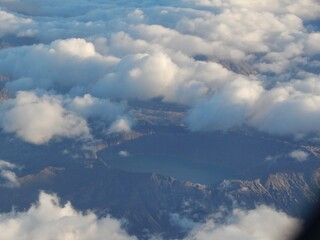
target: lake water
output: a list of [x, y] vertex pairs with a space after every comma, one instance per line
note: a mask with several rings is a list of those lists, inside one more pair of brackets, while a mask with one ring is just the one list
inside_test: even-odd
[[235, 173], [229, 169], [211, 164], [205, 163], [198, 163], [187, 160], [177, 156], [164, 156], [142, 155], [133, 155], [135, 156], [121, 157], [115, 157], [105, 160], [111, 167], [127, 171], [134, 172], [153, 172], [167, 176], [171, 176], [176, 178], [182, 180], [190, 181], [195, 183], [210, 184], [215, 183], [224, 179], [229, 178], [236, 177]]

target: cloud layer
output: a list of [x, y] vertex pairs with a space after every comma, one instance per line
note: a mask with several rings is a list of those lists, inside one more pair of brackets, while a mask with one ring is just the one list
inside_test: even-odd
[[[301, 1], [297, 0], [289, 2], [284, 0], [258, 1], [183, 0], [174, 2], [163, 0], [159, 2], [145, 1], [134, 2], [124, 1], [56, 1], [12, 0], [0, 2], [0, 20], [0, 35], [3, 39], [0, 52], [0, 76], [6, 80], [2, 84], [13, 98], [19, 91], [44, 92], [51, 96], [56, 95], [71, 99], [82, 98], [87, 94], [99, 102], [123, 101], [133, 99], [147, 100], [161, 96], [163, 101], [187, 105], [190, 109], [186, 121], [191, 130], [202, 131], [226, 130], [233, 127], [246, 125], [268, 133], [284, 135], [298, 135], [319, 134], [320, 98], [319, 23], [320, 7], [316, 0]], [[87, 109], [85, 113], [75, 115], [85, 118], [93, 118], [98, 117]], [[54, 134], [62, 136], [54, 128], [50, 134], [38, 143], [46, 142]], [[11, 130], [7, 125], [4, 130], [18, 132], [17, 128]], [[78, 134], [76, 124], [74, 128], [74, 137]], [[19, 134], [26, 142], [31, 140]]]

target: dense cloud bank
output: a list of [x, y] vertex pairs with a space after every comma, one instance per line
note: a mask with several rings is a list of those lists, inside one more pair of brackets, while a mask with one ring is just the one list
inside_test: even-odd
[[[156, 1], [72, 1], [6, 0], [0, 2], [0, 34], [1, 38], [0, 63], [1, 86], [7, 89], [11, 99], [0, 102], [2, 114], [0, 125], [5, 132], [12, 132], [27, 141], [39, 144], [44, 143], [55, 137], [72, 137], [89, 135], [90, 127], [86, 126], [87, 117], [98, 118], [110, 125], [110, 129], [117, 129], [110, 122], [117, 121], [125, 129], [130, 128], [130, 119], [125, 115], [126, 109], [114, 101], [133, 99], [147, 100], [161, 96], [163, 101], [187, 105], [191, 108], [185, 120], [191, 130], [198, 131], [224, 130], [245, 125], [273, 134], [301, 136], [320, 133], [320, 79], [319, 75], [320, 37], [319, 27], [320, 6], [316, 0], [300, 1], [273, 0], [269, 1], [206, 0]], [[66, 103], [83, 99], [87, 102], [89, 97], [98, 103], [81, 107]], [[37, 123], [47, 118], [51, 111], [59, 124], [54, 126], [49, 122], [40, 127]], [[30, 125], [17, 119], [26, 110]], [[113, 111], [119, 111], [117, 119], [112, 119]], [[35, 132], [35, 137], [30, 137], [30, 131]]]
[[[25, 212], [13, 212], [0, 214], [0, 221], [1, 239], [6, 240], [13, 240], [17, 239], [26, 240], [44, 240], [48, 239], [71, 240], [100, 240], [104, 239], [117, 240], [132, 240], [137, 238], [133, 236], [129, 236], [123, 228], [121, 221], [112, 218], [108, 216], [99, 219], [92, 212], [84, 213], [76, 211], [69, 201], [66, 205], [61, 205], [57, 196], [41, 192], [39, 196], [39, 201], [33, 205]], [[215, 224], [213, 220], [209, 220], [205, 223], [197, 226], [192, 225], [192, 229], [185, 240], [205, 240], [209, 239], [244, 240], [285, 240], [294, 235], [298, 230], [300, 225], [299, 221], [273, 209], [265, 206], [261, 206], [253, 210], [247, 211], [238, 209], [234, 209], [232, 215], [227, 219], [225, 224]], [[180, 223], [183, 224], [188, 224], [187, 220]], [[160, 239], [157, 236], [150, 239]], [[190, 227], [189, 225], [184, 227]]]

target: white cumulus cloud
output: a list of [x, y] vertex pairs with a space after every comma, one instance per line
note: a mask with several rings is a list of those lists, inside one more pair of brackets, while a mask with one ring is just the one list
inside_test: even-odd
[[300, 162], [303, 162], [307, 160], [309, 156], [310, 155], [306, 152], [302, 150], [296, 150], [292, 151], [289, 155], [291, 157], [296, 160]]
[[125, 118], [120, 118], [112, 123], [108, 130], [108, 134], [115, 133], [127, 133], [131, 131], [131, 126], [132, 124], [130, 120]]
[[230, 128], [243, 125], [250, 116], [251, 109], [263, 91], [263, 89], [258, 82], [251, 81], [244, 79], [237, 79], [215, 93], [212, 98], [197, 105], [190, 111], [187, 120], [189, 125], [192, 130], [226, 130]]
[[41, 192], [39, 196], [39, 201], [33, 205], [25, 212], [18, 212], [4, 213], [0, 214], [0, 223], [1, 239], [6, 240], [14, 240], [18, 239], [25, 240], [47, 240], [51, 239], [68, 240], [101, 240], [105, 239], [116, 240], [132, 240], [137, 239], [133, 236], [129, 236], [122, 228], [121, 222], [108, 216], [100, 219], [92, 212], [82, 213], [75, 210], [69, 202], [64, 205], [60, 205], [59, 200], [56, 195], [53, 195]]
[[34, 21], [30, 18], [26, 18], [15, 16], [14, 14], [4, 11], [0, 9], [0, 36], [3, 37], [7, 35], [12, 35], [10, 34], [20, 37], [30, 37], [34, 35], [35, 33], [34, 26]]
[[288, 240], [295, 236], [300, 228], [300, 221], [287, 215], [286, 214], [265, 206], [260, 206], [253, 210], [246, 211], [238, 209], [234, 210], [232, 215], [227, 223], [223, 224], [216, 224], [214, 221], [210, 220], [194, 229], [186, 239], [187, 240], [209, 240], [213, 239], [236, 240]]
[[3, 110], [2, 111], [2, 115], [0, 119], [1, 126], [5, 132], [14, 133], [19, 137], [26, 141], [36, 144], [46, 143], [54, 137], [81, 137], [89, 135], [89, 129], [85, 120], [71, 112], [63, 108], [60, 97], [49, 96], [49, 95], [38, 96], [34, 93], [30, 92], [18, 92], [15, 99], [10, 99], [4, 103], [2, 103]]
[[102, 99], [94, 97], [90, 94], [86, 94], [82, 96], [77, 96], [72, 99], [66, 99], [65, 107], [73, 112], [78, 114], [86, 119], [101, 119], [108, 123], [113, 121], [123, 115], [125, 111], [126, 107], [125, 103], [121, 103], [113, 102], [108, 99]]

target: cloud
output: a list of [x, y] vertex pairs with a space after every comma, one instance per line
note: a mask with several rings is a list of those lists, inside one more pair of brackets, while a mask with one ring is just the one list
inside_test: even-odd
[[300, 221], [287, 215], [283, 212], [279, 212], [271, 208], [264, 206], [260, 206], [253, 210], [246, 211], [238, 209], [234, 209], [232, 215], [227, 223], [223, 224], [216, 224], [214, 221], [210, 220], [194, 229], [186, 239], [187, 240], [205, 240], [209, 239], [240, 240], [288, 240], [293, 238], [300, 227]]
[[54, 95], [39, 91], [38, 93], [28, 91], [19, 91], [15, 98], [7, 99], [0, 104], [0, 111], [2, 114], [0, 118], [0, 125], [6, 133], [14, 133], [23, 140], [35, 144], [44, 144], [54, 138], [91, 138], [90, 123], [95, 122], [95, 128], [101, 125], [104, 128], [109, 127], [111, 132], [127, 132], [131, 130], [131, 121], [126, 115], [126, 104], [122, 102], [113, 102], [108, 99], [102, 99], [94, 97], [89, 94], [81, 96], [77, 96], [73, 98], [67, 95]]
[[186, 120], [192, 130], [212, 131], [213, 130], [226, 130], [236, 126], [248, 125], [269, 133], [283, 135], [303, 135], [315, 133], [320, 134], [320, 125], [318, 120], [320, 117], [320, 98], [318, 86], [319, 78], [306, 79], [283, 83], [269, 90], [263, 88], [259, 82], [244, 79], [240, 80], [235, 80], [220, 89], [208, 100], [203, 101], [190, 110]]
[[[109, 216], [98, 219], [94, 213], [90, 212], [83, 213], [78, 211], [73, 208], [70, 202], [61, 205], [57, 195], [40, 192], [38, 202], [34, 204], [25, 212], [0, 213], [0, 228], [3, 240], [11, 240], [18, 239], [27, 240], [40, 239], [44, 240], [48, 239], [75, 240], [98, 240], [108, 238], [114, 240], [132, 240], [137, 238], [129, 235], [123, 228], [122, 222]], [[255, 240], [277, 240], [290, 239], [299, 231], [301, 224], [299, 220], [266, 206], [260, 206], [253, 210], [248, 210], [234, 209], [231, 216], [229, 216], [224, 224], [215, 223], [213, 220], [209, 220], [205, 223], [201, 224], [190, 221], [175, 214], [171, 215], [173, 223], [186, 228], [190, 233], [183, 239], [188, 240], [224, 239]], [[155, 235], [153, 239], [159, 239]]]
[[0, 169], [13, 169], [18, 167], [14, 164], [0, 159]]
[[258, 1], [250, 0], [245, 1], [237, 0], [229, 0], [225, 1], [217, 0], [188, 0], [186, 1], [201, 5], [227, 8], [244, 9], [242, 8], [249, 9], [255, 11], [266, 11], [280, 14], [287, 13], [291, 13], [296, 15], [302, 18], [309, 19], [315, 19], [319, 17], [320, 9], [319, 5], [316, 0], [309, 0], [305, 1], [303, 0], [299, 0], [288, 2], [284, 0], [262, 0]]
[[136, 238], [127, 234], [122, 228], [122, 223], [119, 221], [108, 216], [100, 219], [98, 219], [94, 213], [88, 212], [84, 214], [75, 210], [69, 202], [61, 206], [59, 200], [56, 195], [52, 195], [42, 192], [41, 192], [37, 203], [33, 205], [25, 212], [18, 212], [4, 213], [0, 214], [0, 223], [1, 239], [6, 240], [13, 240], [17, 239], [26, 240], [33, 240], [38, 239], [47, 240], [51, 239], [68, 240], [101, 240], [106, 238], [114, 240], [134, 240]]
[[190, 35], [182, 34], [176, 30], [165, 27], [161, 25], [155, 25], [138, 24], [140, 25], [133, 26], [129, 29], [136, 38], [141, 39], [147, 42], [151, 42], [152, 44], [156, 44], [163, 47], [167, 49], [172, 49], [176, 51], [179, 51], [190, 56], [198, 54], [206, 54], [213, 50], [209, 43], [204, 39], [200, 37]]
[[119, 151], [118, 155], [122, 157], [128, 157], [130, 155], [128, 151], [122, 150], [120, 151]]
[[[249, 0], [245, 1], [235, 0], [130, 1], [70, 0], [2, 0], [0, 4], [0, 35], [1, 39], [0, 62], [0, 86], [9, 90], [10, 99], [2, 100], [0, 104], [0, 126], [4, 132], [14, 133], [23, 140], [36, 144], [42, 144], [56, 138], [74, 138], [90, 136], [90, 123], [100, 121], [108, 133], [131, 132], [132, 123], [127, 114], [126, 100], [138, 99], [147, 101], [158, 96], [165, 102], [185, 104], [190, 108], [185, 120], [192, 131], [204, 131], [227, 130], [234, 127], [246, 125], [268, 133], [284, 135], [297, 135], [320, 134], [319, 22], [320, 6], [317, 0]], [[244, 224], [252, 216], [255, 220], [252, 228], [260, 221], [266, 221], [253, 214], [263, 212], [267, 216], [271, 215], [285, 221], [284, 215], [269, 209], [259, 208], [255, 211], [235, 211], [232, 223], [220, 226], [212, 221], [192, 233], [195, 237], [208, 236], [212, 234], [231, 234], [230, 229], [249, 238], [248, 232], [257, 233]], [[9, 163], [0, 162], [2, 180], [17, 187], [17, 178]], [[289, 154], [300, 162], [308, 157], [299, 149]], [[31, 42], [25, 38], [32, 38]]]
[[132, 124], [130, 120], [125, 118], [120, 118], [112, 123], [107, 132], [108, 134], [117, 133], [127, 133], [131, 131], [131, 126]]
[[265, 157], [265, 161], [270, 161], [275, 162], [283, 156], [281, 155], [277, 155], [273, 156], [269, 155]]
[[301, 150], [295, 150], [293, 151], [288, 155], [299, 162], [303, 162], [307, 160], [309, 156], [310, 155], [306, 152]]
[[137, 54], [125, 56], [116, 67], [114, 72], [109, 73], [96, 84], [93, 90], [93, 93], [99, 96], [104, 96], [128, 98], [148, 99], [164, 95], [165, 91], [169, 89], [174, 82], [174, 78], [177, 71], [177, 66], [172, 61], [170, 57], [161, 51], [159, 51], [152, 54]]
[[197, 18], [184, 18], [179, 21], [178, 28], [180, 32], [198, 36], [210, 43], [212, 50], [214, 54], [213, 58], [224, 59], [229, 59], [230, 61], [243, 60], [253, 57], [251, 53], [258, 54], [266, 54], [272, 52], [281, 52], [286, 45], [298, 42], [303, 35], [303, 23], [301, 19], [296, 16], [291, 14], [283, 15], [279, 15], [266, 11], [259, 11], [242, 8], [232, 8], [231, 6], [221, 8], [221, 13], [201, 16]]
[[34, 22], [31, 18], [26, 18], [15, 16], [14, 14], [4, 11], [0, 9], [0, 36], [3, 37], [9, 35], [15, 35], [18, 37], [31, 37], [35, 35]]
[[1, 126], [5, 132], [14, 133], [19, 137], [26, 141], [36, 144], [43, 144], [55, 137], [83, 137], [89, 135], [89, 129], [85, 120], [71, 112], [63, 108], [60, 97], [46, 95], [38, 96], [34, 93], [30, 92], [18, 92], [16, 98], [7, 100], [1, 107], [5, 109], [1, 111], [3, 114], [0, 119]]
[[29, 46], [24, 46], [11, 49], [7, 49], [0, 52], [0, 69], [3, 75], [8, 76], [11, 80], [6, 87], [13, 93], [20, 90], [27, 90], [37, 88], [48, 90], [53, 89], [61, 93], [65, 93], [70, 91], [75, 88], [73, 91], [83, 94], [88, 91], [86, 89], [92, 80], [96, 80], [102, 77], [106, 74], [108, 68], [113, 65], [115, 58], [104, 57], [97, 53], [92, 43], [78, 38], [71, 38], [73, 39], [59, 40], [55, 41], [48, 45], [41, 44]]
[[60, 54], [63, 55], [69, 55], [77, 57], [84, 59], [87, 58], [94, 57], [96, 54], [95, 48], [93, 44], [89, 42], [87, 42], [83, 39], [79, 39], [71, 38], [73, 39], [59, 40], [55, 41], [51, 44], [52, 50], [54, 50]]
[[187, 122], [192, 130], [226, 130], [233, 127], [240, 126], [246, 122], [246, 119], [250, 117], [249, 115], [253, 104], [257, 101], [263, 91], [263, 89], [258, 82], [250, 81], [243, 78], [241, 79], [237, 79], [218, 91], [212, 98], [197, 105], [190, 111], [187, 117]]
[[[77, 16], [78, 14], [82, 14], [86, 12], [91, 9], [90, 6], [86, 0], [72, 1], [66, 2], [61, 0], [57, 0], [53, 3], [52, 1], [48, 0], [42, 0], [44, 1], [36, 0], [3, 0], [0, 5], [4, 6], [12, 11], [16, 11], [26, 15], [37, 16], [59, 16], [64, 17]], [[75, 7], [73, 12], [71, 11], [72, 7]], [[76, 3], [79, 3], [78, 7]]]
[[1, 181], [0, 186], [4, 187], [13, 188], [21, 186], [16, 175], [12, 170], [17, 168], [19, 167], [14, 164], [0, 159], [0, 179]]
[[109, 123], [115, 120], [125, 114], [126, 106], [125, 102], [112, 102], [108, 99], [102, 99], [94, 97], [89, 94], [86, 94], [82, 96], [77, 96], [73, 98], [65, 100], [65, 107], [69, 110], [86, 119], [96, 119], [94, 120], [100, 119], [104, 121], [105, 123]]
[[319, 44], [317, 44], [320, 40], [320, 33], [310, 33], [308, 37], [305, 44], [307, 54], [313, 55], [320, 54], [320, 49]]
[[304, 93], [295, 89], [290, 86], [282, 86], [284, 87], [275, 88], [265, 92], [256, 104], [254, 110], [254, 114], [250, 120], [250, 124], [251, 124], [261, 130], [277, 134], [282, 134], [286, 135], [291, 134], [297, 135], [301, 134], [318, 133], [320, 132], [320, 125], [317, 120], [320, 116], [320, 109], [319, 105], [320, 101], [320, 96], [316, 93], [312, 94], [308, 93]]
[[20, 185], [20, 184], [16, 175], [13, 171], [7, 170], [1, 170], [0, 173], [1, 178], [4, 179], [5, 182], [1, 184], [0, 185], [5, 187], [12, 188], [19, 187]]

